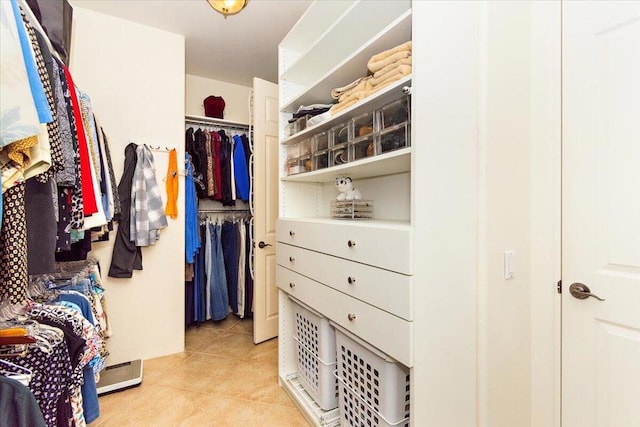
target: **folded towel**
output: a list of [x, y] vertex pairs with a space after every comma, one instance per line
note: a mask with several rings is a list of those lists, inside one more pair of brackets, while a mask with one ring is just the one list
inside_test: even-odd
[[389, 81], [395, 81], [407, 75], [411, 74], [413, 68], [409, 65], [401, 65], [380, 76], [371, 80], [371, 84], [374, 88], [385, 82]]
[[385, 59], [390, 56], [398, 52], [403, 51], [412, 51], [412, 41], [408, 41], [395, 47], [379, 53], [371, 57], [370, 62], [378, 62]]
[[370, 72], [374, 73], [393, 63], [398, 61], [402, 59], [408, 58], [412, 56], [411, 51], [399, 51], [381, 60], [377, 61], [369, 61], [367, 65]]
[[366, 78], [367, 77], [361, 77], [345, 86], [337, 88], [332, 89], [331, 94], [332, 98], [335, 99], [339, 99], [340, 95], [349, 90], [352, 89], [358, 85], [362, 80]]
[[331, 114], [334, 115], [343, 110], [359, 102], [359, 99], [353, 99], [348, 102], [344, 102], [336, 104], [330, 109]]
[[403, 65], [407, 65], [411, 66], [412, 64], [412, 57], [408, 57], [408, 58], [401, 59], [391, 64], [390, 64], [378, 71], [373, 74], [373, 78], [378, 78], [383, 75], [391, 71], [397, 67]]
[[342, 102], [353, 94], [372, 88], [371, 81], [374, 76], [368, 76], [362, 80], [358, 85], [351, 89], [343, 93], [337, 101]]

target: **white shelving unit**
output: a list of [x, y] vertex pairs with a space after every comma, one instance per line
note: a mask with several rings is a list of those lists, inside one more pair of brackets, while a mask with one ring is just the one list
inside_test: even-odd
[[[295, 322], [291, 298], [297, 299], [336, 325], [410, 372], [410, 419], [397, 425], [420, 427], [439, 427], [445, 425], [476, 425], [468, 422], [475, 417], [476, 324], [472, 314], [476, 299], [468, 279], [475, 270], [475, 146], [473, 118], [477, 108], [477, 69], [463, 65], [474, 60], [478, 43], [473, 23], [478, 21], [477, 9], [454, 2], [428, 2], [361, 0], [315, 1], [279, 46], [280, 135], [299, 105], [331, 102], [330, 91], [367, 74], [367, 63], [371, 56], [413, 39], [413, 73], [330, 118], [291, 136], [281, 137], [279, 201], [276, 280], [279, 290], [279, 381], [314, 426], [337, 426], [335, 410], [322, 412], [296, 384], [296, 363]], [[411, 146], [337, 166], [285, 176], [287, 147], [402, 97], [411, 91]], [[329, 204], [338, 195], [333, 183], [337, 176], [350, 176], [365, 198], [374, 200], [373, 220], [342, 220], [329, 218]]]

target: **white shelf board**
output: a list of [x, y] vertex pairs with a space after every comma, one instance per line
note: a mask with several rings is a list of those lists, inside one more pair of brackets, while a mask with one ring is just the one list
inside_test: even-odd
[[408, 147], [379, 155], [370, 157], [353, 162], [328, 168], [284, 177], [281, 178], [282, 181], [293, 182], [303, 182], [324, 183], [333, 182], [337, 176], [349, 176], [353, 179], [359, 179], [389, 175], [411, 171], [411, 147]]
[[280, 80], [285, 80], [307, 85], [317, 81], [332, 65], [339, 63], [350, 56], [364, 44], [378, 33], [377, 29], [384, 28], [411, 8], [411, 0], [377, 1], [376, 8], [372, 10], [368, 1], [356, 1], [337, 19], [315, 43], [280, 75]]
[[279, 44], [279, 48], [301, 53], [327, 32], [327, 22], [336, 22], [350, 6], [353, 1], [339, 0], [324, 0], [317, 2], [313, 2], [294, 26], [283, 39]]
[[286, 392], [295, 398], [293, 400], [302, 410], [307, 419], [313, 422], [318, 427], [340, 427], [340, 416], [338, 408], [328, 411], [324, 411], [303, 388], [298, 377], [296, 372], [281, 379], [281, 383]]
[[344, 86], [367, 74], [367, 64], [372, 56], [386, 50], [390, 49], [411, 39], [412, 26], [411, 15], [411, 10], [408, 10], [386, 28], [377, 34], [367, 43], [323, 76], [307, 90], [289, 101], [280, 110], [284, 112], [294, 113], [300, 105], [309, 105], [319, 103], [332, 103], [331, 93], [332, 89]]
[[412, 76], [410, 75], [401, 79], [373, 94], [348, 108], [341, 111], [329, 119], [315, 125], [309, 127], [281, 141], [282, 145], [288, 145], [293, 144], [330, 128], [349, 119], [357, 116], [366, 112], [370, 112], [398, 99], [404, 95], [402, 87], [411, 86]]
[[185, 121], [192, 121], [199, 122], [216, 125], [223, 125], [245, 127], [249, 128], [249, 124], [247, 123], [240, 122], [228, 120], [209, 117], [204, 116], [190, 115], [185, 115]]

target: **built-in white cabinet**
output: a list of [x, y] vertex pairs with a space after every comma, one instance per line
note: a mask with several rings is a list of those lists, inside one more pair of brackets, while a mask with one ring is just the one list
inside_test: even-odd
[[[449, 426], [463, 425], [475, 417], [475, 370], [475, 319], [467, 318], [473, 296], [468, 270], [473, 270], [473, 244], [475, 237], [474, 210], [465, 210], [475, 199], [475, 182], [468, 179], [476, 167], [470, 163], [475, 153], [463, 153], [473, 142], [466, 139], [467, 125], [457, 127], [459, 117], [474, 113], [467, 87], [458, 83], [476, 85], [475, 70], [455, 69], [461, 56], [472, 60], [475, 50], [474, 37], [465, 38], [466, 31], [453, 28], [471, 21], [478, 11], [438, 2], [347, 0], [343, 1], [315, 1], [279, 46], [280, 146], [279, 220], [277, 226], [277, 285], [280, 290], [279, 371], [281, 384], [315, 426], [340, 426], [339, 409], [323, 410], [305, 391], [297, 376], [298, 364], [295, 305], [298, 301], [329, 321], [333, 327], [380, 355], [384, 365], [398, 366], [406, 396], [390, 388], [381, 393], [402, 395], [410, 417], [396, 424], [384, 420], [374, 425]], [[369, 113], [378, 114], [382, 108], [409, 95], [410, 107], [406, 125], [408, 143], [400, 149], [352, 158], [346, 163], [330, 163], [316, 169], [312, 161], [291, 173], [291, 147]], [[299, 106], [331, 102], [330, 89], [343, 86], [367, 74], [367, 61], [374, 55], [413, 39], [413, 73], [321, 122], [290, 135], [288, 121]], [[349, 176], [366, 199], [374, 200], [373, 219], [332, 219], [330, 205], [338, 193], [333, 184], [338, 176]], [[457, 409], [442, 407], [442, 401], [452, 405], [456, 396], [460, 397]], [[449, 52], [444, 39], [456, 34]], [[449, 110], [451, 103], [463, 100], [459, 110]], [[445, 193], [448, 185], [455, 194]], [[455, 256], [455, 245], [462, 245]], [[439, 100], [448, 101], [439, 108]]]

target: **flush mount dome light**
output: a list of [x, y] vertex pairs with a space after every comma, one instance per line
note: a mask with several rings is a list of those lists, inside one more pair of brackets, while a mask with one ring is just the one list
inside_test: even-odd
[[210, 6], [215, 10], [220, 13], [226, 18], [230, 15], [234, 15], [238, 13], [245, 8], [249, 1], [250, 0], [207, 0]]

